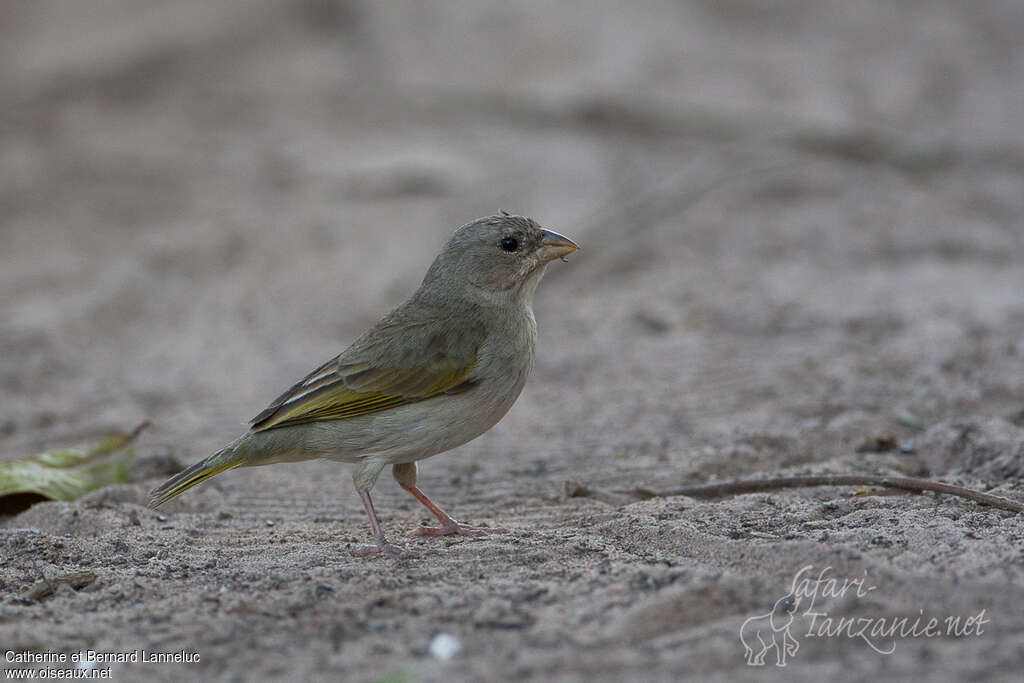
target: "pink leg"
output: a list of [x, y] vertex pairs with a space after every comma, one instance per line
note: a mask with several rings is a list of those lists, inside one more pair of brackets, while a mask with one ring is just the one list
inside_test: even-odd
[[402, 487], [412, 495], [432, 513], [440, 522], [440, 527], [419, 527], [408, 534], [412, 536], [436, 536], [455, 535], [478, 536], [493, 534], [507, 533], [507, 530], [502, 528], [474, 527], [459, 523], [451, 517], [429, 499], [418, 487], [402, 484]]
[[361, 546], [352, 553], [361, 557], [377, 554], [387, 555], [393, 557], [403, 557], [404, 553], [402, 549], [389, 543], [385, 537], [371, 499], [369, 491], [359, 491], [360, 495], [370, 522], [372, 531], [376, 544], [375, 546]]

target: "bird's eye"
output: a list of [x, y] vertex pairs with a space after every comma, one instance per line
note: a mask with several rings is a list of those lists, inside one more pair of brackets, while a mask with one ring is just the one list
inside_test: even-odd
[[500, 240], [499, 246], [502, 250], [508, 252], [515, 252], [519, 247], [519, 243], [517, 239], [513, 237], [506, 237]]

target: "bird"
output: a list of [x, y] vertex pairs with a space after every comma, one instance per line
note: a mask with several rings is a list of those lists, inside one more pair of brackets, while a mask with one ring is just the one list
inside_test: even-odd
[[502, 212], [467, 223], [456, 230], [430, 266], [418, 290], [344, 350], [286, 390], [250, 421], [249, 430], [225, 447], [174, 476], [150, 493], [149, 507], [154, 508], [218, 474], [239, 467], [324, 459], [354, 464], [353, 481], [369, 520], [374, 544], [355, 548], [354, 555], [407, 556], [405, 549], [386, 540], [370, 494], [381, 472], [390, 464], [394, 479], [438, 520], [438, 526], [420, 526], [410, 536], [482, 535], [508, 532], [500, 528], [470, 526], [456, 521], [425, 495], [417, 485], [417, 462], [467, 443], [489, 430], [508, 412], [520, 394], [534, 363], [538, 329], [532, 307], [535, 291], [549, 263], [580, 249], [577, 243], [527, 217]]

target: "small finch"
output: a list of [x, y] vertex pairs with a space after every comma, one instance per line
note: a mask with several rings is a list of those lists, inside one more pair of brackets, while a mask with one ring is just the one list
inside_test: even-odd
[[391, 464], [394, 478], [439, 520], [439, 527], [418, 527], [410, 536], [503, 534], [503, 529], [473, 527], [456, 522], [417, 487], [417, 461], [453, 449], [486, 432], [506, 414], [519, 395], [533, 366], [537, 332], [531, 301], [548, 263], [580, 248], [572, 240], [544, 228], [529, 218], [504, 213], [476, 220], [458, 229], [431, 265], [419, 289], [339, 355], [325, 363], [282, 394], [252, 420], [249, 431], [219, 451], [179, 473], [152, 492], [149, 506], [155, 507], [217, 474], [237, 467], [320, 459], [355, 463], [353, 479], [368, 515], [375, 544], [355, 551], [360, 555], [381, 553], [398, 557], [403, 551], [386, 540], [369, 494], [382, 470]]

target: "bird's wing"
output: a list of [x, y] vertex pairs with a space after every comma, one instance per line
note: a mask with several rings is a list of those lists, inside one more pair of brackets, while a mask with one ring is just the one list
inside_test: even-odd
[[459, 393], [473, 386], [472, 372], [485, 334], [483, 325], [449, 324], [437, 318], [415, 322], [398, 322], [392, 313], [340, 355], [319, 367], [276, 399], [250, 422], [252, 431], [261, 431], [279, 427], [325, 420], [337, 420], [376, 412], [443, 394]]

